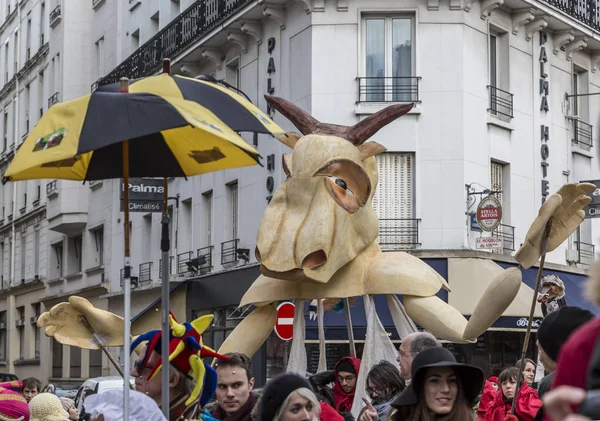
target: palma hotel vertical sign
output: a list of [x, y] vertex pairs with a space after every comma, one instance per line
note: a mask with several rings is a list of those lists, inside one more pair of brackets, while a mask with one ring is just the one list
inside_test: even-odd
[[540, 129], [541, 151], [541, 164], [542, 170], [541, 189], [542, 203], [544, 203], [549, 194], [548, 168], [549, 148], [548, 144], [549, 140], [549, 107], [548, 103], [549, 89], [549, 82], [548, 77], [549, 69], [547, 69], [548, 59], [545, 46], [549, 37], [544, 31], [540, 31], [540, 44], [539, 63], [540, 75], [539, 82], [540, 104], [540, 119], [541, 125]]

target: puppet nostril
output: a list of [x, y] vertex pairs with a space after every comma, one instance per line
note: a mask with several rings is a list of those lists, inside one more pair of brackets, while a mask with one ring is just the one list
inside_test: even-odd
[[323, 265], [327, 262], [327, 257], [324, 251], [320, 249], [312, 253], [305, 257], [302, 263], [302, 269], [316, 269]]
[[255, 249], [255, 257], [257, 261], [257, 262], [261, 263], [261, 255], [259, 250], [257, 246]]

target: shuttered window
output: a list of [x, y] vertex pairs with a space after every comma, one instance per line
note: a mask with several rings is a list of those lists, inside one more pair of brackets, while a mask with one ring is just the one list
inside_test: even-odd
[[212, 246], [212, 222], [213, 218], [212, 215], [213, 199], [213, 195], [212, 191], [205, 194], [206, 211], [205, 216], [206, 214], [207, 240], [207, 246]]
[[418, 243], [418, 229], [417, 222], [414, 218], [414, 154], [408, 153], [384, 153], [377, 156], [377, 160], [379, 175], [379, 181], [373, 200], [373, 206], [380, 220], [380, 235], [378, 240], [383, 249], [398, 249], [411, 248]]
[[[491, 183], [490, 188], [492, 191], [496, 191], [500, 192], [503, 191], [503, 171], [504, 167], [503, 164], [491, 161]], [[496, 196], [502, 205], [502, 193], [497, 193]]]

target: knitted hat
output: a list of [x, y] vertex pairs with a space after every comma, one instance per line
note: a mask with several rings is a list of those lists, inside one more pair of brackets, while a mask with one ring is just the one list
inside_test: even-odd
[[341, 372], [345, 372], [352, 373], [356, 374], [356, 370], [352, 364], [349, 360], [345, 359], [340, 362], [336, 367], [336, 371], [337, 373]]
[[74, 402], [75, 401], [71, 399], [66, 397], [61, 397], [59, 398], [64, 410], [68, 412], [71, 408], [75, 406]]
[[594, 316], [590, 311], [577, 307], [567, 306], [549, 314], [543, 319], [537, 332], [537, 338], [545, 353], [554, 361], [558, 361], [559, 352], [561, 347], [575, 330], [593, 318]]
[[488, 381], [494, 383], [498, 383], [498, 377], [496, 376], [490, 376], [488, 379]]
[[40, 393], [30, 400], [29, 406], [31, 412], [30, 421], [65, 421], [69, 419], [69, 414], [65, 411], [59, 398], [51, 393]]
[[306, 388], [312, 390], [308, 381], [299, 375], [293, 374], [283, 374], [269, 381], [263, 390], [263, 392], [258, 404], [259, 420], [274, 420], [277, 413], [281, 406], [288, 396], [296, 390], [302, 388]]
[[16, 392], [0, 387], [0, 420], [14, 420], [29, 421], [30, 417], [30, 410], [26, 400], [22, 395]]

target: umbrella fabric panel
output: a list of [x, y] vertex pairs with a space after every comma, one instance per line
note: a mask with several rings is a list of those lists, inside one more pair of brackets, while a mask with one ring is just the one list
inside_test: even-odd
[[38, 124], [34, 127], [11, 162], [10, 167], [6, 174], [13, 180], [19, 180], [53, 178], [58, 169], [67, 166], [64, 170], [65, 179], [80, 180], [84, 178], [91, 155], [87, 154], [74, 159], [78, 147], [80, 134], [85, 114], [91, 95], [89, 94], [75, 100], [53, 105]]
[[80, 154], [92, 151], [133, 138], [140, 137], [165, 130], [185, 126], [189, 123], [174, 106], [163, 98], [152, 94], [130, 94], [95, 92], [91, 96], [81, 134], [77, 153]]
[[[162, 134], [156, 133], [142, 137], [129, 140], [129, 176], [134, 178], [145, 177], [182, 177], [186, 176], [174, 155], [165, 142]], [[123, 143], [118, 143], [100, 149], [92, 153], [85, 179], [89, 181], [106, 179], [123, 178]]]

